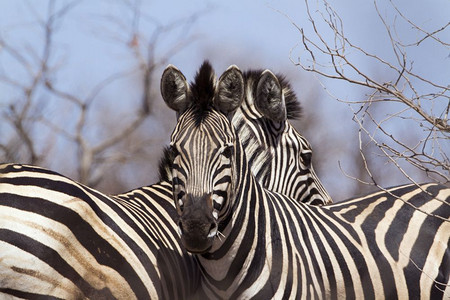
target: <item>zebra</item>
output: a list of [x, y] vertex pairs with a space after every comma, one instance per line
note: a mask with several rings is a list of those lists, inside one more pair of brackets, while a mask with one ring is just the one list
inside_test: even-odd
[[[323, 186], [315, 172], [312, 163], [312, 149], [310, 144], [292, 125], [288, 120], [300, 118], [301, 107], [294, 92], [284, 76], [273, 74], [269, 69], [264, 70], [248, 70], [243, 74], [245, 85], [244, 100], [233, 115], [232, 122], [236, 129], [237, 134], [240, 138], [251, 166], [251, 171], [259, 182], [267, 189], [297, 199], [302, 202], [314, 205], [324, 205], [332, 203], [331, 197]], [[160, 171], [161, 179], [170, 180], [171, 176], [170, 163], [163, 165]], [[212, 69], [208, 60], [203, 63], [204, 68]], [[170, 151], [165, 151], [166, 161], [170, 161]]]
[[[132, 298], [188, 298], [196, 291], [200, 274], [196, 263], [180, 244], [177, 233], [177, 225], [173, 220], [177, 215], [173, 201], [171, 180], [167, 175], [166, 156], [160, 166], [161, 181], [153, 185], [136, 189], [120, 195], [109, 196], [73, 181], [55, 172], [32, 166], [9, 164], [0, 166], [0, 293], [28, 298], [47, 296], [59, 298], [97, 297]], [[256, 152], [253, 171], [277, 192], [278, 186], [271, 183], [282, 175], [263, 160], [275, 159], [281, 152], [280, 144], [293, 154], [289, 161], [300, 160], [294, 164], [302, 169], [289, 170], [291, 176], [301, 179], [313, 187], [302, 192], [302, 201], [329, 197], [317, 187], [321, 185], [311, 166], [303, 161], [311, 154], [310, 147], [288, 122], [286, 117], [293, 116], [298, 109], [295, 98], [286, 83], [274, 77], [260, 76], [253, 70], [249, 76], [248, 83], [266, 78], [262, 87], [270, 84], [276, 88], [272, 93], [279, 99], [284, 99], [285, 93], [287, 101], [277, 104], [287, 113], [281, 118], [268, 109], [256, 109], [253, 102], [259, 99], [252, 94], [253, 85], [249, 84], [247, 104], [239, 109], [234, 118], [240, 133], [248, 139], [249, 156]], [[184, 278], [193, 278], [189, 285], [180, 284]], [[274, 144], [273, 140], [281, 140], [286, 143]], [[264, 99], [276, 102], [272, 97]], [[315, 200], [316, 204], [324, 204]]]
[[230, 119], [244, 97], [244, 81], [242, 73], [236, 66], [230, 66], [215, 83], [212, 69], [202, 65], [193, 83], [189, 86], [183, 75], [176, 67], [169, 65], [163, 73], [161, 80], [161, 93], [166, 104], [177, 113], [177, 123], [171, 135], [173, 195], [177, 211], [180, 239], [184, 247], [196, 257], [202, 272], [201, 289], [204, 297], [229, 299], [244, 298], [266, 299], [329, 298], [441, 298], [449, 296], [450, 253], [449, 249], [450, 227], [450, 188], [436, 184], [408, 185], [392, 188], [384, 192], [325, 206], [311, 206], [266, 189], [252, 175], [244, 150]]
[[[171, 186], [166, 182], [140, 188], [118, 196], [109, 196], [71, 180], [55, 172], [32, 166], [8, 164], [0, 166], [0, 295], [8, 295], [23, 298], [36, 298], [42, 296], [64, 299], [90, 298], [95, 299], [147, 299], [151, 298], [178, 299], [188, 298], [197, 291], [200, 275], [198, 267], [192, 256], [185, 251], [177, 238], [177, 230], [173, 219], [176, 214], [171, 193]], [[178, 284], [186, 278], [191, 278], [190, 282], [184, 285]]]
[[259, 182], [266, 188], [270, 190], [312, 205], [324, 205], [332, 203], [331, 197], [325, 189], [315, 172], [312, 163], [312, 149], [310, 144], [291, 124], [288, 120], [300, 118], [301, 108], [294, 92], [284, 76], [279, 74], [275, 75], [269, 69], [264, 70], [249, 70], [243, 73], [245, 86], [244, 99], [241, 104], [233, 115], [232, 122], [245, 150], [252, 173]]

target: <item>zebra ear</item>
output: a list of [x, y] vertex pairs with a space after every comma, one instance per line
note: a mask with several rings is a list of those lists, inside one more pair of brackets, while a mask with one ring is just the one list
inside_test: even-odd
[[168, 65], [164, 71], [162, 75], [160, 86], [162, 96], [167, 105], [172, 109], [176, 111], [178, 115], [185, 111], [188, 107], [188, 97], [189, 89], [188, 84], [185, 77], [176, 67], [172, 65]]
[[274, 121], [279, 122], [285, 121], [287, 117], [286, 107], [284, 97], [282, 92], [282, 88], [276, 76], [269, 70], [265, 70], [261, 75], [257, 85], [256, 95], [256, 99], [255, 104], [259, 111], [267, 118]]
[[219, 79], [216, 89], [216, 94], [213, 101], [214, 106], [224, 113], [227, 114], [234, 112], [241, 104], [243, 100], [244, 94], [244, 81], [243, 76], [241, 72], [237, 66], [232, 65], [223, 73]]

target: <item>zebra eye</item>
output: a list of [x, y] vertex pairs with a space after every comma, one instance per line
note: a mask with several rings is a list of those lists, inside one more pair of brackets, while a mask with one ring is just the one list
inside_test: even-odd
[[226, 158], [229, 159], [231, 158], [233, 146], [227, 146], [222, 152], [221, 154]]
[[301, 158], [305, 166], [310, 167], [311, 165], [312, 157], [312, 153], [310, 152], [303, 152], [305, 153], [301, 153]]

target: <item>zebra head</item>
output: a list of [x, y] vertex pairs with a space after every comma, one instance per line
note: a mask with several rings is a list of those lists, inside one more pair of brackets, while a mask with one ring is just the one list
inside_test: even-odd
[[320, 205], [332, 203], [331, 198], [315, 173], [312, 163], [312, 150], [309, 143], [292, 125], [288, 120], [299, 118], [301, 112], [301, 108], [296, 96], [290, 85], [282, 75], [276, 75], [267, 70], [248, 70], [243, 75], [246, 86], [244, 102], [234, 115], [232, 121], [237, 133], [246, 153], [252, 173], [259, 182], [266, 188], [293, 198], [301, 202], [316, 205]]
[[163, 98], [167, 105], [177, 112], [178, 122], [171, 136], [173, 195], [178, 214], [178, 224], [182, 242], [187, 250], [194, 253], [204, 253], [211, 248], [217, 235], [219, 222], [229, 207], [229, 201], [233, 194], [233, 183], [236, 149], [236, 136], [230, 121], [232, 115], [242, 102], [244, 93], [244, 83], [241, 71], [235, 65], [228, 68], [217, 82], [213, 71], [209, 63], [205, 61], [197, 74], [194, 82], [189, 85], [181, 72], [173, 66], [169, 65], [163, 73], [161, 81], [161, 90]]

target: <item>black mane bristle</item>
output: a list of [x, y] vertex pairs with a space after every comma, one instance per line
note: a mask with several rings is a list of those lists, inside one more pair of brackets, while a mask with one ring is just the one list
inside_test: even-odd
[[209, 61], [205, 60], [196, 74], [194, 81], [190, 85], [191, 94], [192, 98], [192, 104], [194, 111], [195, 116], [197, 120], [198, 125], [211, 109], [215, 90], [215, 74], [213, 69]]
[[300, 119], [302, 112], [302, 107], [293, 89], [292, 88], [290, 83], [286, 80], [285, 76], [280, 74], [276, 74], [277, 77], [279, 81], [284, 92], [286, 109], [287, 115], [287, 119]]
[[173, 153], [168, 146], [165, 146], [163, 150], [163, 154], [161, 158], [160, 159], [158, 169], [159, 177], [159, 181], [170, 181], [172, 169], [172, 164], [175, 157]]

